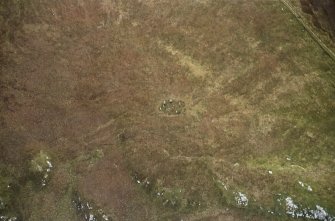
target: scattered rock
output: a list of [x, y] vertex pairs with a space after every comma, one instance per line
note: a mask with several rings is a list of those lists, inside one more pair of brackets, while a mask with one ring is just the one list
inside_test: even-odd
[[29, 170], [33, 179], [33, 180], [37, 185], [41, 185], [42, 187], [46, 186], [46, 185], [50, 178], [50, 174], [53, 167], [50, 157], [45, 153], [45, 152], [41, 151], [31, 160]]
[[0, 221], [17, 221], [21, 220], [16, 216], [16, 208], [14, 208], [15, 193], [10, 186], [11, 179], [7, 177], [4, 177], [0, 175]]
[[0, 221], [18, 221], [20, 220], [16, 217], [9, 217], [1, 215], [0, 216]]
[[78, 193], [75, 193], [73, 196], [73, 202], [78, 214], [79, 215], [86, 221], [112, 221], [112, 217], [111, 216], [106, 214], [102, 209], [98, 208], [96, 208], [94, 204], [80, 197]]
[[184, 112], [185, 112], [185, 102], [184, 102], [180, 100], [167, 99], [162, 102], [159, 108], [159, 110], [166, 114], [171, 115], [178, 115]]
[[314, 191], [313, 190], [311, 186], [300, 181], [298, 181], [299, 185], [303, 188], [310, 192]]
[[153, 181], [149, 178], [139, 174], [139, 173], [135, 172], [132, 176], [133, 181], [138, 185], [142, 187], [154, 200], [161, 204], [165, 207], [176, 210], [184, 210], [197, 209], [201, 207], [203, 203], [200, 200], [194, 199], [191, 197], [189, 198], [185, 196], [185, 190], [178, 188], [164, 187], [160, 181]]

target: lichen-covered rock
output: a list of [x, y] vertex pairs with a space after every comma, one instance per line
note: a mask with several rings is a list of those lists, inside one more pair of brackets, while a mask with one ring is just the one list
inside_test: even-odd
[[52, 170], [53, 166], [50, 158], [45, 152], [41, 151], [31, 160], [29, 170], [32, 176], [34, 181], [37, 185], [41, 185], [42, 187], [46, 186], [47, 183], [50, 178], [50, 174]]
[[96, 208], [96, 206], [92, 203], [80, 197], [78, 193], [75, 193], [73, 196], [73, 202], [79, 216], [80, 216], [86, 221], [112, 221], [112, 220], [111, 216], [106, 214], [101, 208]]
[[18, 221], [20, 220], [16, 217], [10, 217], [2, 215], [0, 215], [0, 221]]
[[12, 189], [11, 184], [14, 180], [12, 178], [1, 173], [1, 167], [0, 170], [0, 221], [18, 221], [19, 219], [15, 215], [14, 209], [13, 207], [15, 198], [15, 194]]

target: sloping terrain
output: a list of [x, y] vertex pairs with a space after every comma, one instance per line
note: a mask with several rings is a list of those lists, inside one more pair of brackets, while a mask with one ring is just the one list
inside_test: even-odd
[[16, 220], [35, 221], [74, 220], [290, 220], [303, 219], [334, 220], [335, 208], [335, 63], [309, 35], [291, 13], [280, 1], [269, 0], [246, 1], [185, 0], [181, 1], [162, 0], [96, 1], [35, 0], [31, 1], [1, 1], [0, 106], [0, 220]]
[[320, 29], [328, 33], [329, 33], [329, 35], [334, 42], [335, 38], [335, 2], [331, 0], [320, 1], [312, 0], [301, 0], [301, 5], [303, 12], [304, 12], [310, 16], [313, 24]]

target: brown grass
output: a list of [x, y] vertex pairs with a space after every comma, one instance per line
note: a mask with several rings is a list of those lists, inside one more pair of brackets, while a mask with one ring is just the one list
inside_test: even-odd
[[[188, 220], [221, 220], [225, 217], [232, 220], [260, 220], [267, 216], [258, 210], [262, 206], [270, 209], [274, 207], [273, 197], [279, 193], [288, 194], [311, 204], [320, 204], [329, 210], [334, 203], [333, 158], [334, 130], [333, 126], [334, 92], [333, 63], [302, 29], [287, 11], [282, 11], [278, 1], [164, 1], [32, 1], [21, 6], [8, 5], [16, 16], [3, 15], [6, 20], [3, 35], [0, 83], [1, 99], [0, 160], [18, 171], [25, 171], [24, 164], [41, 149], [51, 154], [56, 168], [47, 189], [34, 193], [27, 180], [17, 194], [27, 199], [22, 201], [23, 207], [30, 201], [23, 213], [25, 220], [41, 220], [50, 213], [50, 220], [60, 220], [56, 213], [62, 213], [62, 220], [73, 220], [75, 213], [70, 208], [72, 191], [76, 191], [119, 220]], [[185, 102], [185, 112], [175, 117], [167, 117], [159, 112], [161, 101], [172, 98]], [[238, 209], [232, 194], [241, 191], [251, 200], [247, 209]], [[315, 193], [305, 193], [296, 186], [299, 179], [312, 184]], [[138, 173], [142, 181], [151, 180], [150, 191], [131, 177]], [[220, 180], [229, 187], [227, 191], [217, 184]], [[166, 196], [157, 198], [157, 193], [166, 191]], [[273, 176], [269, 175], [268, 170], [273, 170]], [[292, 157], [289, 163], [285, 157]]]

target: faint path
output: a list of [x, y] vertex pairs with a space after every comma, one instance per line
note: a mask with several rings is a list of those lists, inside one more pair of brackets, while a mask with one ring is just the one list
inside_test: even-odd
[[104, 129], [112, 125], [115, 121], [115, 119], [112, 119], [108, 121], [103, 124], [99, 125], [93, 132], [90, 132], [92, 133], [88, 135], [92, 135], [95, 134]]
[[103, 133], [109, 130], [107, 129], [109, 128], [112, 126], [113, 126], [117, 119], [124, 116], [126, 113], [124, 112], [114, 118], [111, 119], [97, 126], [95, 129], [88, 133], [84, 135], [79, 139], [82, 140], [82, 141], [84, 145], [88, 145], [94, 143], [98, 143], [102, 141], [106, 141], [106, 140], [110, 139], [110, 134]]
[[159, 41], [158, 40], [158, 45], [162, 47], [168, 52], [173, 55], [177, 57], [182, 65], [188, 67], [192, 74], [196, 77], [200, 77], [202, 78], [211, 73], [198, 62], [193, 59], [189, 56], [176, 49], [171, 45], [164, 44], [163, 42]]
[[293, 7], [287, 0], [280, 0], [289, 10], [303, 26], [308, 32], [311, 36], [320, 46], [335, 62], [335, 54], [329, 47], [325, 45], [315, 32], [313, 31], [311, 27], [307, 24], [299, 13], [299, 12], [294, 9], [294, 5]]
[[222, 159], [209, 156], [203, 156], [199, 157], [193, 156], [184, 156], [180, 155], [178, 156], [174, 156], [170, 157], [170, 159], [175, 160], [187, 161], [188, 162], [196, 161], [200, 160], [207, 161], [214, 163], [221, 162], [226, 162]]

